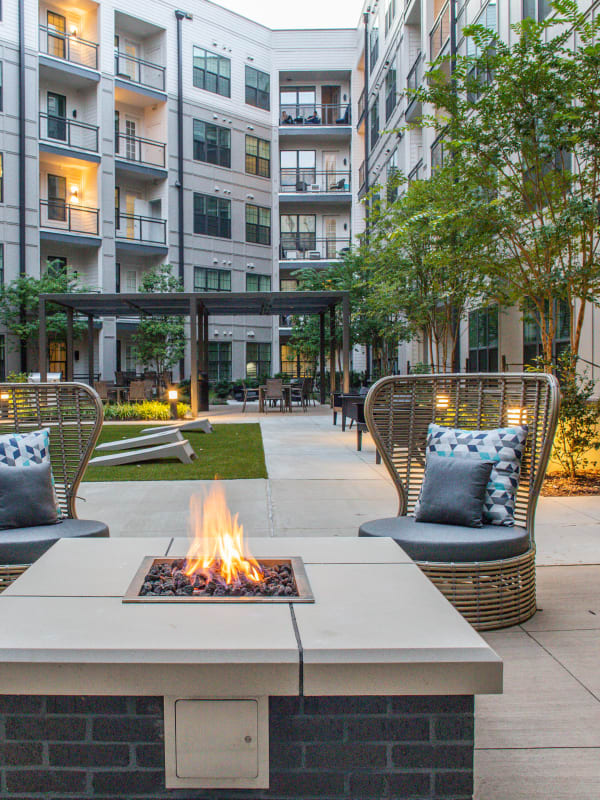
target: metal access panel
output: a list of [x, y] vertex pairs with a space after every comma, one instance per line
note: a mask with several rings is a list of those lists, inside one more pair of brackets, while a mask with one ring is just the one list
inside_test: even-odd
[[235, 699], [171, 698], [165, 698], [165, 759], [167, 788], [269, 788], [268, 729], [268, 697]]

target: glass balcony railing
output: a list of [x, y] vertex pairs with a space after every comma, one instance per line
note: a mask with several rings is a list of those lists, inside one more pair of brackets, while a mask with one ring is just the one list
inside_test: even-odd
[[450, 3], [446, 2], [436, 19], [429, 35], [430, 41], [430, 55], [431, 61], [435, 61], [448, 42], [450, 37]]
[[364, 87], [359, 97], [358, 102], [358, 116], [359, 118], [358, 123], [359, 125], [364, 116], [366, 107], [365, 102], [365, 92]]
[[280, 170], [280, 192], [285, 193], [334, 193], [350, 191], [350, 171], [327, 171], [321, 172], [311, 169], [285, 169]]
[[41, 112], [39, 116], [39, 136], [40, 140], [79, 150], [98, 152], [98, 126], [81, 122], [77, 120], [65, 117], [51, 115]]
[[65, 201], [57, 198], [40, 200], [40, 227], [45, 228], [59, 229], [67, 232], [97, 236], [99, 232], [99, 209], [90, 207], [81, 206], [77, 204], [69, 204]]
[[408, 174], [407, 179], [409, 184], [416, 180], [421, 180], [425, 177], [424, 170], [424, 164], [421, 158]]
[[314, 261], [340, 259], [350, 246], [350, 238], [317, 238], [309, 233], [281, 233], [280, 242], [280, 261]]
[[153, 63], [120, 51], [115, 51], [115, 74], [117, 78], [129, 81], [134, 84], [160, 91], [165, 91], [165, 67]]
[[349, 104], [325, 104], [299, 103], [297, 104], [282, 104], [280, 108], [280, 114], [279, 125], [351, 125], [351, 113]]
[[115, 208], [116, 232], [116, 238], [125, 239], [141, 243], [156, 244], [166, 245], [166, 220], [160, 218], [129, 214]]
[[129, 135], [124, 133], [115, 134], [115, 158], [130, 161], [142, 165], [165, 168], [165, 144], [141, 137]]
[[73, 34], [58, 30], [52, 27], [39, 26], [39, 49], [41, 53], [75, 64], [97, 70], [98, 66], [98, 44], [81, 38]]

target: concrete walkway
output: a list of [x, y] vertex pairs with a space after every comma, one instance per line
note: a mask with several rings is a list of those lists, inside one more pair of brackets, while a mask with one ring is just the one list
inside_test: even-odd
[[[476, 800], [600, 800], [600, 501], [600, 497], [542, 498], [538, 506], [536, 537], [538, 548], [538, 613], [526, 624], [485, 636], [505, 661], [505, 690], [502, 696], [478, 697], [476, 707]], [[397, 513], [397, 494], [384, 467], [375, 465], [372, 440], [364, 435], [362, 453], [356, 453], [356, 433], [333, 427], [329, 408], [283, 415], [277, 411], [259, 416], [254, 409], [242, 415], [236, 405], [214, 409], [209, 418], [216, 423], [261, 421], [269, 480], [224, 481], [229, 504], [239, 515], [248, 536], [355, 536], [361, 521]], [[104, 519], [116, 536], [186, 535], [189, 497], [212, 482], [181, 481], [160, 483], [90, 483], [81, 485], [78, 512], [81, 516]]]

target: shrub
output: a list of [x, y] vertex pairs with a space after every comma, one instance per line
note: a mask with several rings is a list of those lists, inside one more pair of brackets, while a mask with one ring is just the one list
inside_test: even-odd
[[232, 385], [229, 381], [223, 380], [216, 383], [214, 387], [214, 393], [217, 398], [226, 399], [229, 395], [232, 389]]
[[[105, 420], [151, 420], [168, 421], [170, 418], [170, 408], [168, 404], [155, 401], [145, 401], [141, 403], [108, 404], [104, 406], [104, 416]], [[190, 407], [186, 404], [180, 402], [177, 406], [177, 414], [180, 419], [185, 417], [186, 413], [190, 411]]]
[[11, 383], [27, 383], [28, 378], [27, 373], [19, 372], [15, 372], [13, 371], [8, 373], [6, 377], [6, 382]]

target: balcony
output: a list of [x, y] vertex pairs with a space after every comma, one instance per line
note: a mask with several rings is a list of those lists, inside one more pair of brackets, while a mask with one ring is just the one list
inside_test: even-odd
[[147, 90], [149, 94], [165, 92], [165, 67], [123, 52], [115, 50], [114, 56], [115, 62], [115, 76], [118, 83], [122, 86], [130, 85], [134, 88], [139, 87], [143, 90]]
[[351, 111], [349, 102], [342, 104], [284, 104], [280, 105], [279, 131], [280, 138], [305, 137], [317, 138], [324, 137], [329, 141], [347, 140], [351, 133]]
[[447, 1], [438, 15], [431, 30], [429, 37], [430, 41], [430, 60], [433, 62], [441, 55], [449, 42], [451, 25], [450, 14], [450, 5]]
[[280, 170], [280, 201], [330, 203], [347, 202], [351, 201], [350, 186], [350, 171], [329, 171], [319, 172], [313, 169], [285, 169]]
[[422, 108], [421, 100], [414, 94], [422, 85], [423, 77], [423, 68], [424, 62], [423, 55], [420, 51], [408, 73], [407, 78], [407, 106], [405, 112], [405, 117], [406, 121], [410, 122], [417, 119], [421, 116]]
[[40, 200], [40, 229], [50, 229], [54, 232], [48, 235], [42, 234], [42, 238], [58, 241], [74, 241], [89, 244], [86, 239], [81, 240], [80, 237], [99, 237], [99, 208], [87, 207], [76, 204], [69, 204], [62, 200], [53, 198]]
[[166, 162], [166, 147], [164, 143], [158, 142], [142, 137], [129, 135], [124, 133], [115, 134], [115, 152], [116, 168], [122, 171], [155, 177], [164, 178], [166, 174], [165, 166]]
[[359, 128], [362, 122], [365, 115], [366, 107], [365, 89], [363, 88], [359, 97], [358, 102], [358, 116], [359, 118], [357, 124], [357, 128]]
[[156, 217], [150, 217], [126, 213], [115, 208], [115, 232], [116, 238], [124, 241], [118, 242], [117, 246], [124, 250], [142, 251], [148, 253], [163, 253], [167, 251], [166, 238], [166, 220]]
[[[70, 150], [74, 152], [67, 154], [75, 157], [82, 157], [88, 160], [98, 161], [98, 151], [99, 141], [98, 134], [99, 130], [98, 126], [65, 117], [50, 115], [40, 111], [39, 118], [39, 136], [40, 142], [47, 144], [43, 149], [49, 152], [63, 152]], [[95, 154], [90, 159], [89, 154]]]
[[364, 193], [366, 188], [366, 177], [365, 162], [363, 161], [359, 168], [359, 188], [358, 195], [360, 199]]
[[41, 53], [77, 66], [93, 70], [98, 70], [98, 44], [81, 38], [76, 35], [39, 25], [39, 49]]
[[303, 233], [281, 233], [280, 262], [323, 262], [340, 259], [350, 246], [350, 237], [340, 238], [328, 238], [318, 239], [311, 234]]

